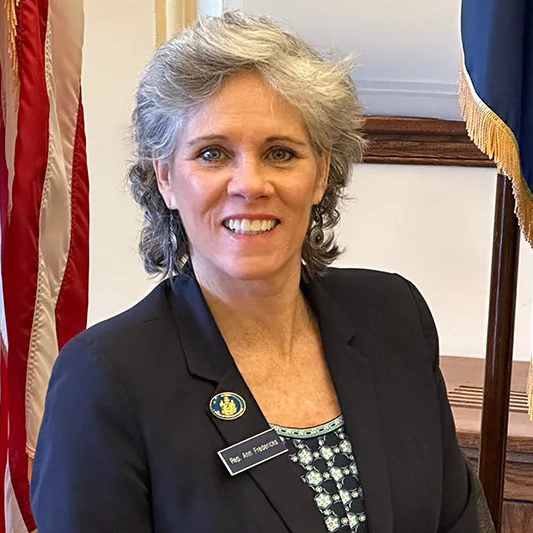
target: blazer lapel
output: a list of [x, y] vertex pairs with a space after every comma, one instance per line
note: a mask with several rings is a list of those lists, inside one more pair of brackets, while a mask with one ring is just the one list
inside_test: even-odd
[[[299, 477], [286, 453], [237, 475], [250, 475], [254, 480], [283, 520], [290, 531], [294, 533], [312, 533], [325, 531], [323, 519], [314, 502], [312, 494]], [[214, 394], [227, 391], [237, 392], [244, 398], [247, 404], [247, 409], [243, 416], [233, 421], [227, 421], [219, 419], [211, 415], [212, 420], [226, 441], [230, 445], [262, 432], [270, 428], [260, 409], [249, 390], [237, 368], [233, 365], [220, 381]]]
[[[234, 362], [210, 312], [197, 283], [194, 279], [173, 278], [172, 284], [175, 294], [171, 302], [189, 371], [194, 375], [205, 380], [212, 381], [216, 386], [213, 395], [223, 392], [235, 392], [244, 398], [247, 405], [245, 413], [235, 420], [221, 420], [212, 415], [208, 406], [210, 398], [206, 398], [206, 409], [210, 419], [228, 445], [232, 445], [271, 428], [267, 422]], [[251, 476], [292, 533], [313, 533], [326, 531], [323, 519], [314, 502], [312, 494], [299, 477], [286, 453], [237, 475], [237, 476]]]
[[[372, 370], [369, 360], [371, 356], [367, 349], [363, 356], [357, 348], [363, 345], [362, 339], [369, 334], [367, 330], [357, 330], [317, 280], [302, 288], [318, 318], [325, 355], [339, 401], [347, 430], [351, 440], [363, 490], [365, 507], [369, 523], [369, 528], [372, 533], [393, 533], [393, 523], [392, 500], [385, 447], [382, 434], [379, 410], [373, 381]], [[365, 348], [372, 343], [364, 343]]]

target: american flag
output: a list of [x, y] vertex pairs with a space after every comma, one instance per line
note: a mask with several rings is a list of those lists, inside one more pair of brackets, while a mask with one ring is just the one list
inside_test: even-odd
[[0, 413], [0, 471], [3, 475], [3, 494], [0, 503], [0, 533], [26, 533], [36, 530], [29, 503], [29, 475], [44, 406], [44, 401], [50, 372], [59, 351], [66, 341], [86, 326], [88, 298], [88, 249], [89, 231], [88, 182], [83, 111], [80, 86], [84, 19], [82, 0], [4, 0], [0, 13], [0, 239], [1, 266], [0, 287], [1, 394]]

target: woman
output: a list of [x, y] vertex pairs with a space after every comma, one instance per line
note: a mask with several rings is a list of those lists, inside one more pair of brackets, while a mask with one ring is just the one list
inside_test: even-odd
[[147, 270], [168, 277], [147, 298], [128, 311], [80, 334], [64, 348], [53, 371], [33, 472], [32, 503], [40, 533], [177, 533], [243, 532], [474, 533], [481, 531], [471, 477], [459, 449], [438, 363], [437, 333], [427, 306], [413, 285], [396, 275], [360, 270], [338, 270], [327, 267], [340, 254], [332, 230], [338, 221], [338, 206], [353, 166], [362, 157], [361, 110], [349, 73], [350, 63], [325, 60], [306, 44], [264, 19], [233, 13], [201, 20], [159, 48], [142, 76], [133, 121], [139, 156], [129, 175], [133, 195], [146, 216], [139, 247]]

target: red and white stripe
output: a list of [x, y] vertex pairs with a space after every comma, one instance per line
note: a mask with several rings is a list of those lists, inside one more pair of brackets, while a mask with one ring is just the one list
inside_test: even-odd
[[30, 508], [28, 477], [44, 407], [45, 394], [52, 366], [63, 344], [86, 325], [88, 297], [88, 183], [83, 112], [80, 87], [83, 35], [83, 0], [7, 0], [7, 4], [18, 4], [15, 10], [17, 17], [15, 49], [17, 63], [7, 53], [9, 32], [5, 10], [0, 17], [0, 54], [2, 109], [0, 124], [0, 216], [1, 232], [0, 331], [2, 347], [0, 425], [0, 466], [5, 473], [3, 519], [0, 515], [0, 533], [26, 533], [36, 529]]

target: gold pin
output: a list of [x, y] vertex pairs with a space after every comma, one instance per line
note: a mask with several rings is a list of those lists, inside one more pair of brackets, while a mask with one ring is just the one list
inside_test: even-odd
[[241, 396], [233, 392], [224, 392], [216, 395], [212, 398], [209, 404], [210, 411], [218, 418], [225, 420], [233, 420], [238, 418], [243, 415], [246, 409], [246, 402]]

